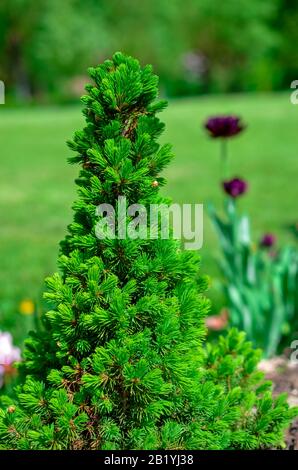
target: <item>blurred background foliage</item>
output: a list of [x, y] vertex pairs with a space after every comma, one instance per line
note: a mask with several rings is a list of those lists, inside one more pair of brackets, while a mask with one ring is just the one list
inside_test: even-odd
[[[0, 330], [12, 332], [15, 342], [20, 345], [28, 329], [37, 326], [42, 304], [43, 278], [57, 269], [58, 243], [72, 217], [70, 207], [75, 197], [73, 180], [79, 170], [66, 164], [69, 153], [64, 142], [84, 125], [77, 98], [83, 94], [87, 79], [86, 68], [107, 59], [117, 50], [136, 56], [143, 64], [151, 62], [160, 78], [161, 94], [170, 99], [170, 107], [161, 117], [167, 125], [162, 141], [172, 143], [176, 157], [166, 172], [168, 183], [164, 191], [177, 203], [207, 203], [210, 199], [218, 206], [222, 199], [219, 184], [220, 175], [217, 143], [212, 144], [201, 126], [208, 116], [219, 114], [236, 114], [242, 117], [249, 129], [231, 144], [230, 176], [242, 176], [249, 181], [249, 193], [239, 202], [239, 210], [250, 214], [256, 242], [266, 230], [277, 234], [278, 246], [294, 242], [293, 228], [297, 231], [298, 108], [290, 103], [290, 83], [298, 77], [298, 0], [15, 0], [0, 0], [0, 78], [6, 85], [6, 105], [0, 107], [0, 219]], [[204, 220], [204, 245], [202, 251], [202, 270], [212, 276], [210, 295], [213, 301], [213, 313], [217, 313], [227, 304], [221, 289], [222, 283], [215, 259], [219, 254], [219, 243], [206, 214]]]
[[297, 0], [182, 0], [83, 0], [0, 0], [0, 77], [6, 83], [7, 93], [17, 101], [57, 101], [70, 100], [82, 91], [84, 80], [82, 75], [88, 66], [100, 62], [118, 49], [138, 57], [145, 63], [152, 63], [160, 77], [164, 93], [168, 96], [215, 92], [275, 90], [287, 87], [292, 76], [298, 76], [298, 30], [298, 9]]

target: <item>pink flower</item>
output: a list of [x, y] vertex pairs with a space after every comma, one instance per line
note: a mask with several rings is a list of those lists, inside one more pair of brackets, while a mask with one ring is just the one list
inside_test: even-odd
[[0, 331], [0, 365], [7, 366], [11, 365], [13, 363], [20, 360], [21, 357], [20, 350], [18, 347], [13, 346], [12, 338], [11, 334], [6, 332], [2, 333]]
[[21, 360], [21, 352], [19, 348], [14, 346], [13, 343], [11, 334], [7, 332], [0, 332], [0, 388], [3, 384], [3, 379], [6, 372], [13, 364], [15, 362]]

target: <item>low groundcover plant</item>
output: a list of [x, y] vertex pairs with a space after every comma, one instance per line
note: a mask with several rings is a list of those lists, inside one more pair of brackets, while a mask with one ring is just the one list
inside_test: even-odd
[[245, 335], [233, 329], [214, 345], [205, 345], [205, 317], [210, 306], [203, 294], [207, 284], [206, 278], [198, 275], [198, 257], [192, 251], [181, 251], [179, 241], [172, 239], [97, 239], [95, 232], [97, 206], [102, 203], [114, 204], [119, 195], [125, 196], [130, 204], [168, 203], [159, 194], [159, 188], [165, 181], [158, 175], [173, 157], [169, 145], [160, 146], [157, 140], [165, 127], [155, 115], [165, 107], [165, 101], [156, 101], [158, 80], [150, 66], [141, 68], [137, 60], [117, 52], [112, 59], [88, 71], [95, 84], [86, 87], [89, 94], [83, 97], [87, 125], [69, 144], [75, 153], [70, 162], [83, 165], [77, 182], [79, 196], [73, 207], [74, 219], [62, 244], [59, 260], [60, 272], [47, 279], [48, 290], [45, 294], [52, 307], [43, 317], [44, 329], [31, 335], [27, 341], [21, 371], [26, 377], [23, 384], [17, 387], [14, 399], [3, 397], [0, 418], [0, 448], [8, 449], [247, 449], [283, 446], [283, 432], [296, 412], [288, 408], [285, 395], [272, 399], [270, 387], [256, 368], [260, 355], [245, 340]]

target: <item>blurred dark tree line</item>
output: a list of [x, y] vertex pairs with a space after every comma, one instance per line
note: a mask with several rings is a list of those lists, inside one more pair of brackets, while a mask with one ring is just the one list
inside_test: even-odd
[[171, 96], [210, 92], [258, 90], [270, 90], [288, 88], [291, 81], [298, 78], [298, 0], [107, 0], [0, 0], [0, 79], [5, 82], [8, 95], [18, 100], [67, 100], [82, 92], [83, 76], [87, 67], [101, 61], [117, 50], [136, 55], [143, 62], [153, 63], [160, 77], [164, 93]]

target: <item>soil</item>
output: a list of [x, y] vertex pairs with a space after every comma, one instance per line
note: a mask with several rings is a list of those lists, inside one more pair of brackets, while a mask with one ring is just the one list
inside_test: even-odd
[[[286, 391], [288, 395], [288, 401], [290, 406], [298, 406], [298, 365], [290, 361], [285, 357], [276, 357], [269, 360], [263, 360], [260, 364], [260, 368], [265, 374], [267, 379], [271, 380], [273, 383], [273, 390], [275, 395]], [[298, 450], [298, 417], [291, 425], [286, 434], [286, 450]]]

